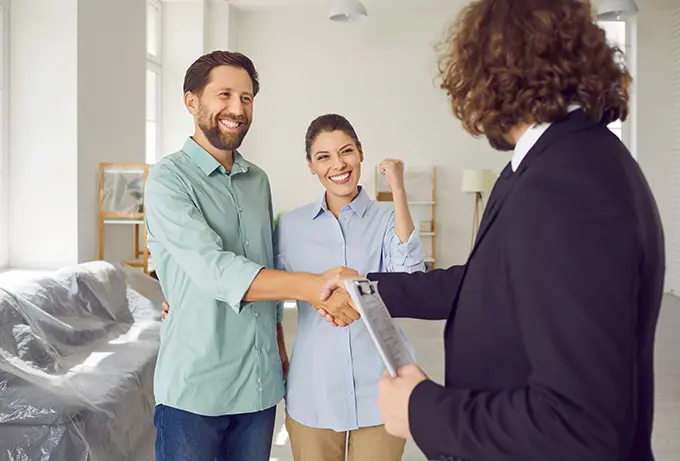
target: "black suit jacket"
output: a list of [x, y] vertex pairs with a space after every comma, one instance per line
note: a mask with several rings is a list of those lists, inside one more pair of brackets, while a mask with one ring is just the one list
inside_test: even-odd
[[603, 125], [590, 122], [581, 110], [552, 125], [525, 157], [516, 173], [506, 166], [490, 195], [474, 249], [465, 265], [418, 274], [369, 274], [368, 279], [377, 280], [380, 292], [393, 316], [427, 319], [447, 319], [445, 334], [445, 387], [426, 380], [415, 389], [408, 406], [411, 431], [417, 445], [431, 460], [507, 461], [653, 461], [650, 445], [654, 394], [653, 361], [654, 338], [662, 294], [665, 267], [663, 234], [655, 202], [639, 167], [623, 144]]

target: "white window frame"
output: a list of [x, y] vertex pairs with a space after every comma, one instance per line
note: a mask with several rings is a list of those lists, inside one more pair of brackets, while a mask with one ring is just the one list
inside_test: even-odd
[[[161, 145], [162, 105], [161, 101], [162, 95], [162, 58], [162, 3], [158, 0], [147, 0], [147, 15], [149, 6], [158, 9], [158, 22], [156, 25], [156, 33], [157, 55], [148, 52], [148, 42], [146, 50], [147, 62], [146, 70], [153, 72], [158, 76], [157, 81], [155, 99], [155, 112], [156, 116], [153, 121], [155, 124], [155, 131], [153, 135], [155, 138], [155, 152], [150, 153], [146, 151], [146, 142], [145, 145], [145, 154], [146, 162], [150, 164], [155, 163], [161, 156]], [[146, 130], [146, 123], [150, 121], [147, 113], [145, 120], [145, 132]], [[147, 132], [145, 136], [150, 136]], [[145, 74], [145, 83], [146, 81], [146, 72]]]
[[8, 92], [9, 68], [9, 0], [0, 0], [0, 116], [0, 214], [0, 268], [8, 266], [9, 262], [9, 96]]
[[623, 51], [626, 52], [628, 69], [633, 80], [629, 94], [630, 98], [629, 105], [629, 115], [627, 119], [623, 124], [624, 142], [631, 152], [633, 157], [637, 159], [637, 42], [637, 18], [635, 17], [626, 20], [626, 49]]
[[[146, 113], [145, 120], [145, 131], [146, 129], [146, 123], [152, 121], [155, 123], [155, 130], [153, 134], [155, 138], [155, 148], [154, 152], [150, 153], [146, 151], [146, 142], [145, 145], [145, 153], [146, 163], [152, 164], [161, 158], [161, 148], [160, 144], [161, 140], [161, 121], [162, 117], [161, 110], [161, 102], [162, 88], [161, 81], [162, 75], [160, 66], [154, 63], [147, 61], [147, 72], [154, 72], [157, 76], [157, 81], [155, 95], [155, 119], [151, 120], [148, 113]], [[146, 71], [145, 73], [145, 87], [146, 85]], [[147, 132], [145, 136], [150, 136]]]
[[625, 30], [625, 36], [623, 46], [619, 43], [618, 45], [624, 53], [626, 66], [633, 79], [633, 83], [630, 89], [629, 112], [627, 119], [621, 125], [621, 140], [627, 146], [634, 158], [636, 158], [637, 146], [637, 139], [636, 134], [637, 126], [636, 121], [637, 103], [636, 99], [637, 49], [637, 25], [634, 17], [620, 20], [598, 21], [598, 23], [607, 22], [614, 22], [623, 23]]

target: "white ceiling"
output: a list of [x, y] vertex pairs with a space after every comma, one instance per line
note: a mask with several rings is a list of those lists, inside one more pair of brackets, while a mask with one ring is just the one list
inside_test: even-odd
[[[209, 0], [207, 1], [221, 3], [230, 3], [235, 6], [242, 9], [266, 9], [282, 7], [329, 7], [333, 4], [334, 0]], [[470, 0], [362, 0], [370, 14], [372, 8], [383, 10], [387, 8], [401, 9], [406, 8], [428, 8], [440, 6], [449, 8], [457, 3], [462, 5], [467, 3]], [[640, 10], [669, 9], [680, 5], [680, 0], [636, 0]], [[200, 2], [204, 0], [161, 0], [165, 2], [192, 1]], [[593, 3], [597, 4], [597, 0], [593, 0]]]

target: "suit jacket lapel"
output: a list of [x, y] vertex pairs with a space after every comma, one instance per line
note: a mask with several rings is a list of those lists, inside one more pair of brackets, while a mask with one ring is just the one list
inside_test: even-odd
[[500, 210], [514, 183], [514, 174], [510, 163], [508, 163], [495, 183], [490, 195], [481, 220], [480, 226], [470, 257], [474, 254], [479, 244], [496, 218]]
[[549, 145], [561, 138], [579, 131], [594, 128], [597, 124], [591, 121], [582, 110], [577, 110], [568, 114], [563, 120], [557, 121], [551, 125], [530, 150], [522, 161], [517, 171], [513, 173], [511, 163], [506, 166], [493, 188], [483, 215], [479, 230], [470, 257], [474, 254], [481, 241], [498, 215], [503, 203], [518, 180]]

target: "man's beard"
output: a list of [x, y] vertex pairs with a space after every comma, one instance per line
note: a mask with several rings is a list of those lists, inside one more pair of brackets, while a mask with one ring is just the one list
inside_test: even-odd
[[493, 149], [503, 152], [513, 151], [515, 149], [515, 145], [514, 145], [509, 142], [502, 136], [498, 136], [486, 135], [489, 143]]
[[232, 151], [239, 148], [249, 129], [250, 124], [247, 118], [244, 116], [227, 115], [227, 119], [241, 123], [238, 132], [234, 133], [224, 133], [220, 128], [219, 118], [224, 116], [219, 114], [213, 118], [206, 114], [202, 113], [197, 124], [209, 142], [217, 149], [224, 151]]

